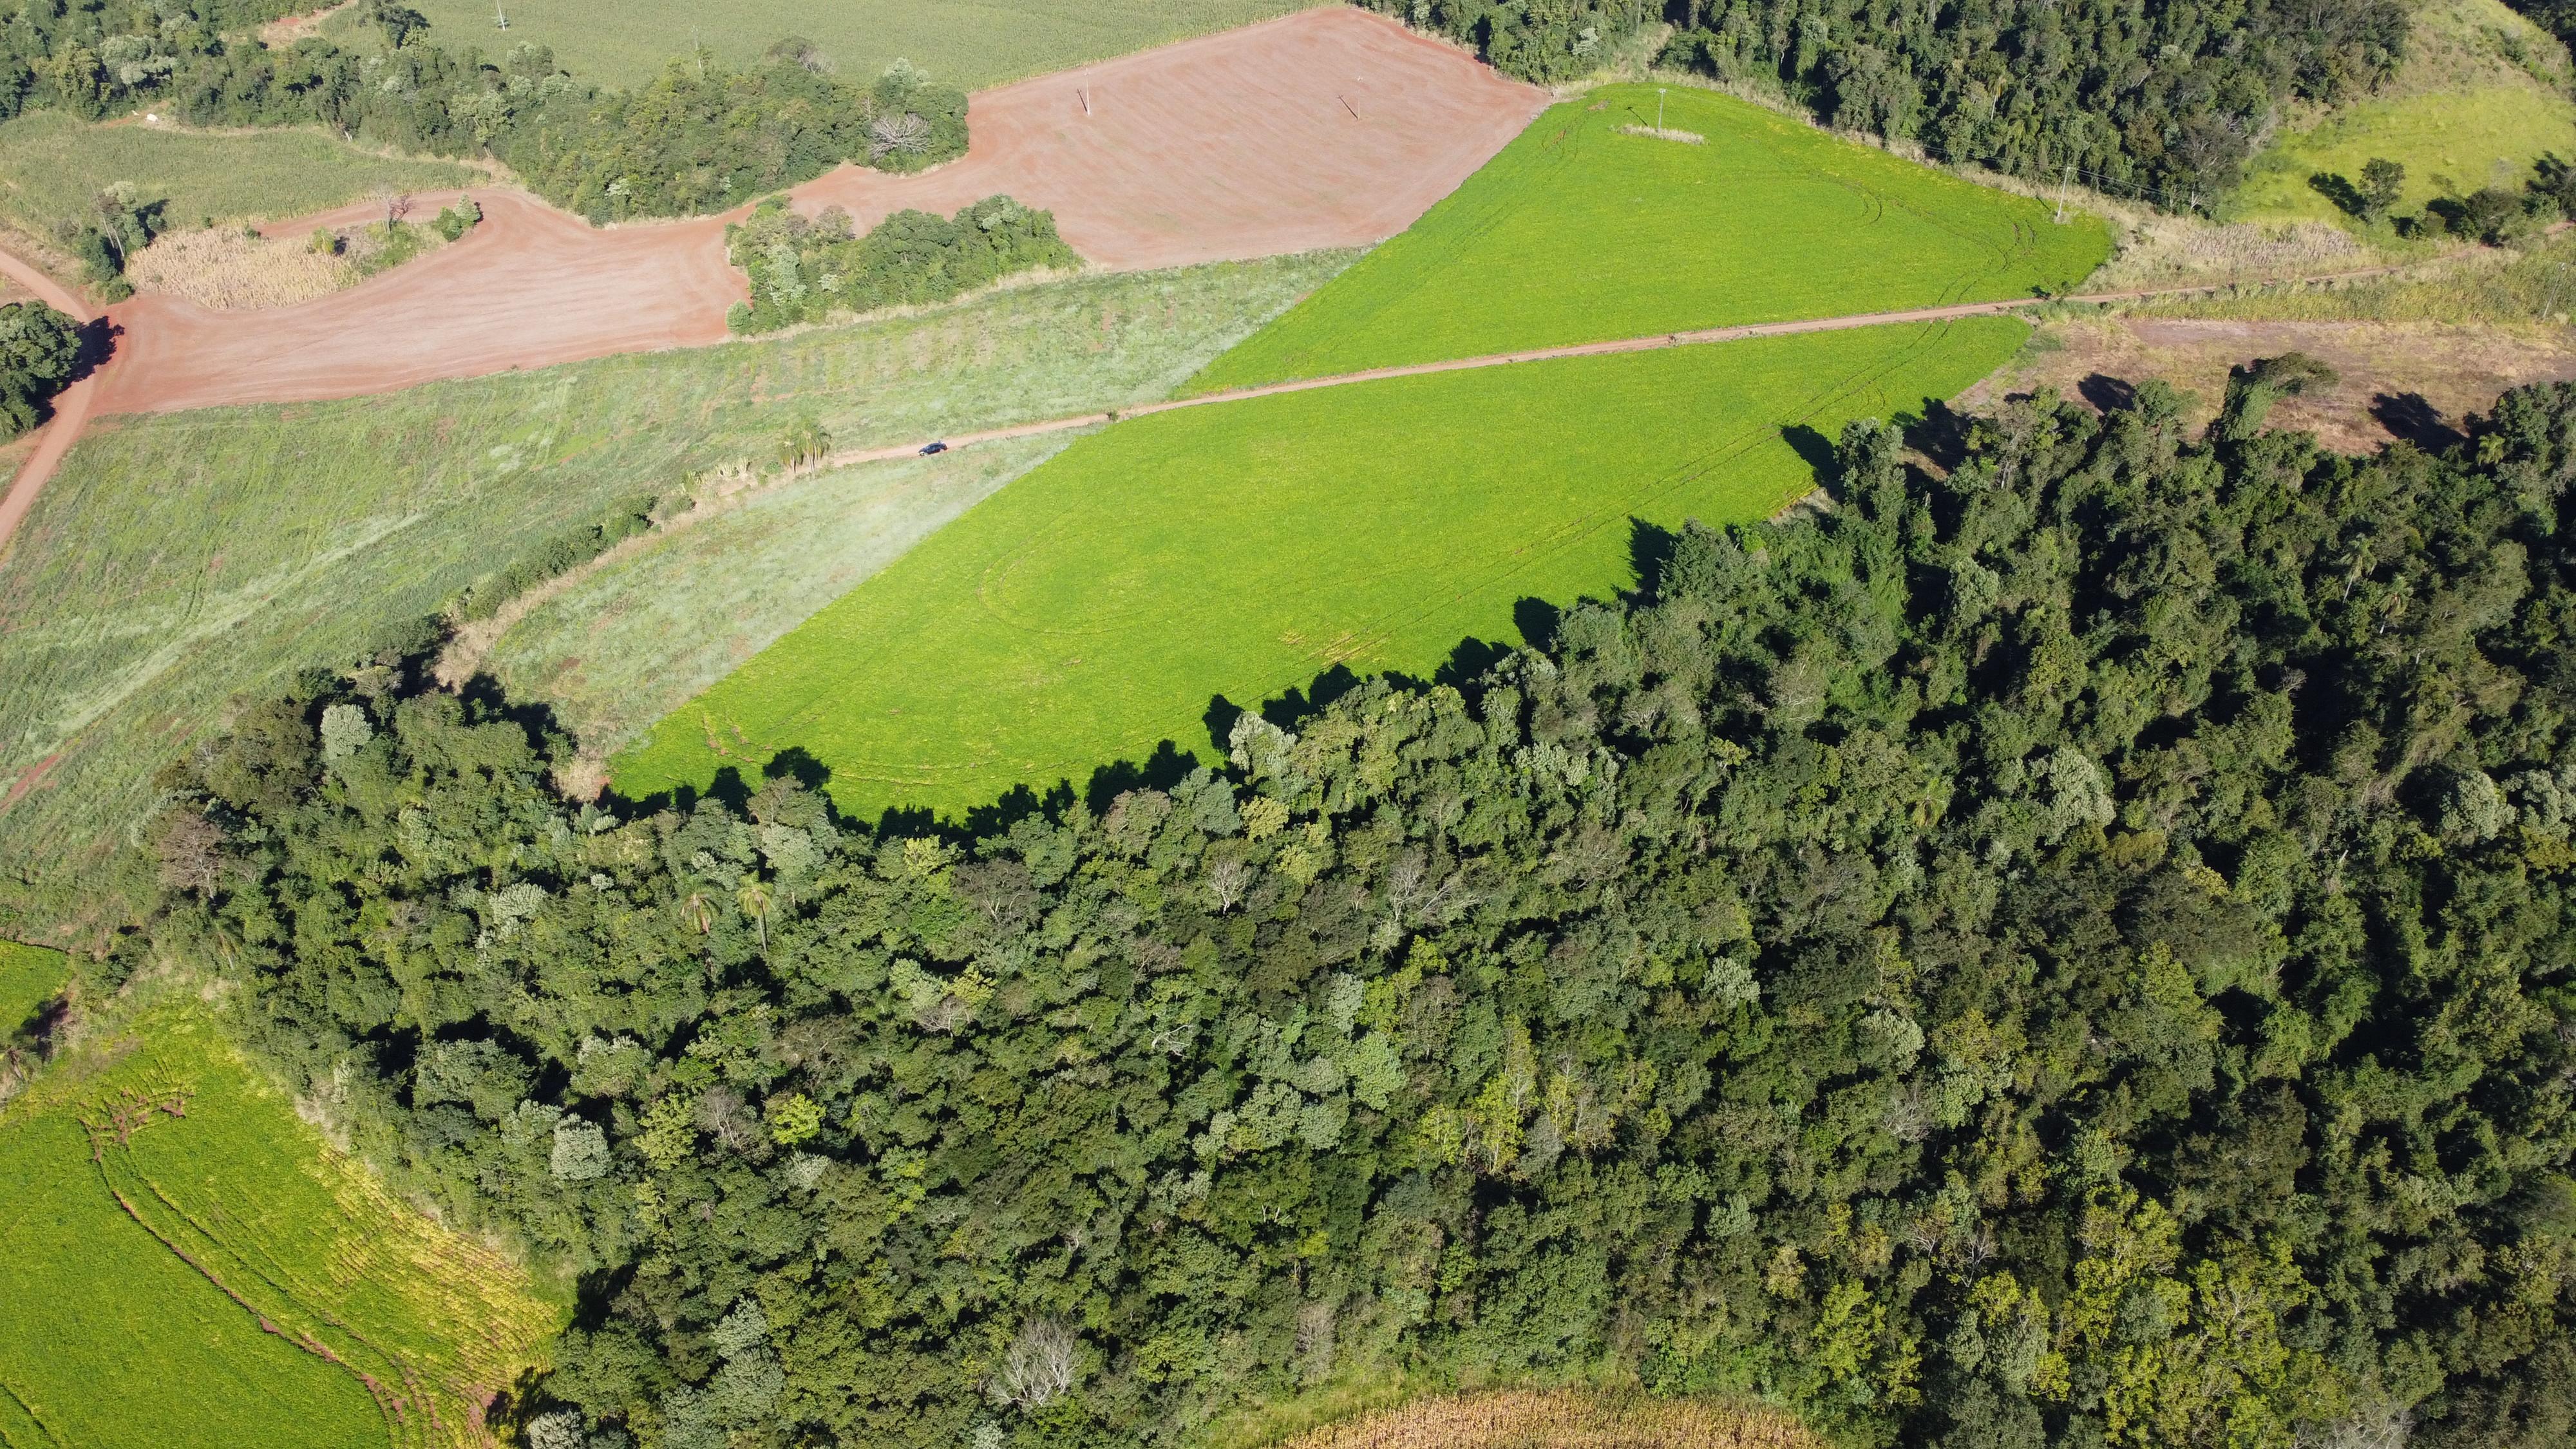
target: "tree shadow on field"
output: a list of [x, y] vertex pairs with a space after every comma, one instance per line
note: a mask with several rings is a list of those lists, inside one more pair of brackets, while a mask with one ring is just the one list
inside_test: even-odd
[[1118, 761], [1096, 767], [1083, 793], [1084, 801], [1094, 813], [1104, 813], [1114, 805], [1118, 797], [1137, 789], [1170, 790], [1202, 765], [1195, 756], [1180, 749], [1170, 738], [1159, 741], [1154, 751], [1144, 762]]
[[1945, 402], [1937, 399], [1925, 399], [1922, 415], [1904, 430], [1903, 441], [1945, 472], [1954, 471], [1966, 461], [1972, 421], [1969, 416], [1953, 409]]
[[1817, 486], [1836, 493], [1840, 477], [1840, 470], [1834, 442], [1812, 426], [1801, 423], [1787, 426], [1781, 430], [1783, 441], [1811, 468]]
[[2077, 382], [2076, 389], [2079, 395], [2096, 409], [2104, 414], [2129, 410], [2136, 405], [2137, 389], [2130, 382], [2095, 371]]
[[2466, 441], [2466, 435], [2449, 424], [2440, 411], [2419, 391], [2399, 395], [2375, 394], [2369, 405], [2370, 414], [2392, 437], [2411, 443], [2427, 451], [2440, 451]]

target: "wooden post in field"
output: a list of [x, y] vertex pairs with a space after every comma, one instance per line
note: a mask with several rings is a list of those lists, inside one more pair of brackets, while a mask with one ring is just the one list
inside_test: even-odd
[[1664, 130], [1664, 116], [1666, 88], [1658, 86], [1658, 113], [1656, 127], [1659, 138]]
[[2055, 216], [2055, 223], [2061, 225], [2066, 223], [2065, 205], [2067, 189], [2070, 183], [2074, 167], [2071, 162], [2064, 169], [2061, 179], [2061, 188]]

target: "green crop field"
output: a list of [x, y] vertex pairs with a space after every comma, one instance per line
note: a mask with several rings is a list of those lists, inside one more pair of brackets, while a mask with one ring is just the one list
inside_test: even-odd
[[62, 988], [69, 975], [67, 959], [58, 951], [0, 939], [0, 1040], [4, 1040]]
[[[511, 1264], [403, 1207], [362, 1170], [339, 1158], [234, 1056], [203, 1007], [182, 1003], [148, 1009], [119, 1042], [57, 1064], [0, 1116], [0, 1334], [0, 1441], [13, 1449], [232, 1449], [465, 1444], [469, 1412], [531, 1362], [563, 1311]], [[361, 1372], [405, 1403], [379, 1406]]]
[[132, 182], [143, 197], [165, 199], [165, 225], [198, 226], [207, 216], [221, 220], [289, 218], [364, 198], [378, 182], [419, 190], [467, 185], [478, 173], [446, 162], [384, 159], [310, 129], [198, 134], [126, 123], [91, 124], [45, 109], [0, 124], [0, 211], [42, 235], [58, 219], [87, 217], [94, 194], [117, 181]]
[[897, 805], [960, 810], [1022, 783], [1041, 790], [1114, 761], [1143, 761], [1164, 739], [1204, 753], [1213, 698], [1249, 708], [1332, 669], [1433, 671], [1463, 638], [1507, 638], [1521, 598], [1560, 603], [1629, 586], [1632, 518], [1663, 526], [1763, 518], [1813, 485], [1796, 441], [1819, 442], [1857, 415], [1889, 416], [1959, 392], [2012, 354], [2027, 330], [2017, 319], [1982, 318], [1946, 325], [1874, 328], [1403, 378], [1223, 403], [1135, 418], [1088, 437], [938, 533], [675, 714], [614, 768], [617, 786], [632, 796], [707, 784], [728, 765], [752, 776], [778, 749], [800, 746], [830, 768], [833, 798], [860, 813]]
[[1072, 433], [988, 443], [932, 457], [873, 462], [804, 477], [748, 494], [733, 505], [652, 536], [574, 580], [503, 633], [489, 657], [489, 669], [514, 697], [546, 700], [586, 747], [606, 753], [622, 748], [660, 719], [960, 513], [1070, 443]]
[[1551, 108], [1493, 160], [1414, 225], [1190, 383], [1194, 391], [1537, 347], [1724, 325], [1873, 312], [2072, 288], [2108, 255], [2107, 229], [2088, 215], [2054, 226], [2050, 208], [1827, 135], [1738, 99], [1676, 88], [1663, 97], [1665, 127], [1704, 135], [1700, 145], [1622, 133], [1619, 127], [1655, 123], [1656, 88], [1621, 84]]
[[[634, 85], [700, 43], [726, 60], [748, 60], [791, 33], [811, 39], [848, 75], [872, 76], [901, 56], [943, 80], [973, 88], [1072, 66], [1309, 7], [1315, 0], [982, 0], [739, 0], [719, 13], [673, 0], [504, 0], [420, 0], [416, 7], [432, 21], [431, 37], [450, 47], [478, 46], [490, 54], [527, 42], [550, 46], [559, 63], [583, 79], [616, 85]], [[355, 28], [354, 12], [342, 12], [324, 33], [338, 35]], [[496, 29], [495, 14], [507, 15], [508, 31]]]
[[[220, 725], [229, 697], [356, 651], [389, 624], [434, 610], [470, 581], [627, 495], [681, 486], [686, 472], [773, 454], [777, 438], [801, 416], [818, 417], [839, 447], [862, 447], [1132, 404], [1158, 396], [1348, 262], [1334, 253], [1155, 273], [1091, 276], [988, 294], [951, 308], [756, 343], [641, 355], [449, 383], [355, 401], [126, 418], [97, 426], [65, 460], [0, 565], [0, 780], [28, 786], [0, 816], [0, 925], [10, 904], [41, 918], [151, 804], [153, 773], [193, 738]], [[724, 578], [692, 579], [683, 549], [652, 585], [685, 611], [692, 589], [727, 598], [767, 567], [758, 557], [726, 556]], [[924, 508], [954, 510], [938, 487], [926, 485]]]
[[2408, 170], [2402, 211], [2413, 211], [2447, 191], [2459, 194], [2493, 184], [2518, 187], [2544, 153], [2576, 158], [2576, 102], [2569, 99], [2570, 74], [2565, 54], [2555, 39], [2496, 0], [2431, 0], [2413, 6], [2408, 58], [2396, 80], [2378, 92], [2288, 128], [2251, 164], [2233, 205], [2246, 219], [2346, 219], [2308, 179], [2322, 171], [2357, 180], [2364, 164], [2376, 156], [2398, 161]]

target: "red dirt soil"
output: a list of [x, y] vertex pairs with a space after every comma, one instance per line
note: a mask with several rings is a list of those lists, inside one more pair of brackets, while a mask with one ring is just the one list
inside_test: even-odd
[[[1463, 53], [1351, 6], [1333, 6], [981, 93], [972, 98], [970, 151], [956, 162], [907, 178], [847, 166], [795, 190], [801, 211], [841, 204], [863, 229], [897, 208], [948, 212], [995, 192], [1053, 211], [1065, 241], [1096, 267], [1140, 269], [1370, 243], [1400, 231], [1507, 143], [1548, 102], [1545, 92], [1504, 79]], [[723, 217], [598, 229], [517, 193], [475, 188], [487, 221], [465, 240], [345, 292], [290, 307], [218, 313], [168, 297], [144, 296], [113, 308], [118, 353], [98, 381], [98, 413], [347, 397], [502, 370], [724, 340], [726, 310], [747, 293], [723, 255]], [[364, 204], [330, 215], [339, 224], [373, 217]]]

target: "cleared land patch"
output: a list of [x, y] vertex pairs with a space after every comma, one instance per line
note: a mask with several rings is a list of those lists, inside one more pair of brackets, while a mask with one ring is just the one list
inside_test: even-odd
[[1663, 527], [1764, 517], [1813, 484], [1803, 456], [1854, 416], [1893, 414], [1961, 391], [2010, 355], [2027, 331], [2016, 319], [1980, 318], [1942, 326], [1886, 327], [1402, 378], [1155, 414], [1096, 433], [962, 517], [664, 721], [613, 772], [630, 796], [710, 783], [727, 766], [752, 777], [778, 750], [800, 746], [832, 770], [830, 791], [844, 809], [870, 814], [897, 805], [960, 811], [1020, 784], [1042, 789], [1118, 760], [1144, 761], [1162, 741], [1204, 752], [1214, 697], [1248, 709], [1333, 669], [1434, 671], [1462, 639], [1507, 637], [1520, 599], [1564, 603], [1631, 584], [1632, 517]]
[[[492, 54], [522, 42], [547, 45], [574, 75], [608, 85], [634, 86], [702, 43], [718, 58], [749, 61], [784, 36], [801, 35], [814, 41], [845, 75], [874, 76], [895, 58], [908, 59], [943, 80], [972, 88], [1081, 64], [1306, 8], [1315, 0], [987, 0], [735, 0], [712, 22], [708, 9], [671, 0], [508, 0], [509, 30], [495, 30], [495, 7], [486, 0], [422, 0], [416, 7], [432, 21], [432, 37], [449, 47], [478, 46]], [[349, 34], [360, 28], [353, 13], [326, 21], [325, 34]]]
[[512, 1264], [403, 1208], [360, 1168], [337, 1156], [233, 1055], [203, 1008], [177, 1003], [146, 1012], [123, 1042], [56, 1066], [0, 1118], [0, 1303], [0, 1439], [15, 1449], [170, 1449], [474, 1444], [483, 1401], [523, 1369], [561, 1315]]
[[2048, 206], [1961, 180], [1718, 94], [1677, 88], [1664, 97], [1663, 126], [1703, 134], [1700, 146], [1623, 133], [1621, 127], [1655, 124], [1658, 96], [1652, 86], [1614, 85], [1552, 108], [1420, 221], [1190, 383], [1194, 391], [1670, 331], [2015, 297], [2073, 287], [2109, 253], [2106, 229], [2085, 215], [2056, 226]]
[[1514, 1390], [1439, 1396], [1381, 1413], [1327, 1425], [1286, 1441], [1282, 1449], [1816, 1449], [1825, 1442], [1789, 1415], [1768, 1407], [1667, 1399], [1570, 1389]]
[[116, 182], [132, 182], [143, 198], [164, 200], [164, 224], [173, 228], [198, 227], [206, 217], [229, 220], [295, 217], [360, 199], [381, 182], [411, 191], [458, 187], [480, 179], [475, 171], [446, 162], [381, 158], [310, 129], [197, 133], [131, 123], [94, 124], [43, 109], [0, 124], [0, 210], [42, 236], [58, 218], [87, 219], [95, 193]]
[[[0, 815], [0, 904], [82, 884], [76, 876], [149, 805], [153, 770], [222, 717], [226, 699], [294, 670], [351, 655], [392, 623], [432, 611], [478, 577], [637, 491], [678, 490], [686, 473], [774, 455], [780, 434], [810, 416], [844, 449], [1124, 406], [1156, 397], [1348, 261], [1337, 253], [1155, 273], [1095, 275], [988, 295], [942, 310], [724, 347], [628, 357], [438, 385], [362, 401], [230, 409], [117, 420], [90, 434], [66, 461], [0, 562], [0, 792], [28, 783]], [[682, 595], [696, 585], [666, 573], [660, 586]], [[763, 568], [738, 556], [723, 567]]]

